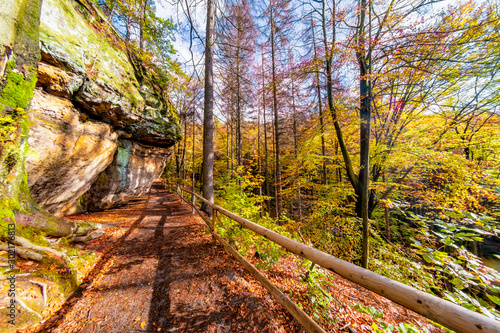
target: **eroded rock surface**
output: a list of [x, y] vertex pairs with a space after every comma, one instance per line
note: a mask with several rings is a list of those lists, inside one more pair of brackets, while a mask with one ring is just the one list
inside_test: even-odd
[[112, 125], [92, 120], [82, 121], [80, 114], [70, 101], [47, 93], [37, 88], [32, 104], [30, 136], [28, 142], [33, 151], [28, 156], [26, 165], [28, 176], [28, 181], [33, 198], [48, 211], [57, 215], [66, 215], [72, 213], [71, 207], [74, 201], [90, 189], [91, 185], [113, 160], [114, 153], [117, 147], [118, 134], [112, 130]]
[[[168, 153], [168, 148], [181, 138], [178, 117], [165, 94], [152, 84], [150, 78], [136, 72], [137, 64], [132, 63], [131, 56], [122, 50], [118, 43], [88, 23], [97, 19], [91, 13], [96, 9], [79, 2], [64, 0], [44, 0], [41, 13], [40, 40], [42, 59], [38, 68], [38, 80], [32, 109], [29, 145], [32, 152], [27, 162], [28, 180], [33, 197], [42, 207], [59, 216], [80, 212], [87, 207], [94, 209], [104, 209], [123, 202], [148, 190], [152, 183], [162, 172]], [[88, 195], [84, 194], [92, 188]]]

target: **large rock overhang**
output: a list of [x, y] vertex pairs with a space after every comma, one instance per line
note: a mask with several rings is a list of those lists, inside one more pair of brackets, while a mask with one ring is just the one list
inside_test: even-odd
[[[88, 9], [76, 2], [64, 0], [45, 0], [42, 7], [40, 31], [42, 58], [38, 68], [38, 80], [30, 116], [31, 120], [29, 144], [32, 152], [26, 162], [29, 183], [33, 198], [45, 209], [58, 216], [80, 212], [88, 207], [108, 208], [144, 192], [161, 173], [171, 146], [181, 138], [178, 115], [166, 96], [156, 91], [146, 79], [139, 82], [129, 55], [123, 50], [121, 45], [93, 27], [94, 18]], [[99, 191], [112, 193], [116, 201], [106, 199], [106, 205], [86, 202], [85, 195], [99, 179], [114, 172], [108, 168], [123, 167], [117, 159], [120, 155], [120, 146], [136, 147], [128, 150], [133, 156], [134, 163], [128, 165], [131, 169], [124, 173], [128, 178], [117, 178], [121, 185], [117, 187], [110, 180], [108, 189], [103, 189], [101, 180]], [[146, 173], [141, 164], [155, 167]], [[140, 163], [140, 156], [149, 156]], [[145, 150], [151, 154], [136, 153]], [[125, 183], [130, 187], [123, 187]]]

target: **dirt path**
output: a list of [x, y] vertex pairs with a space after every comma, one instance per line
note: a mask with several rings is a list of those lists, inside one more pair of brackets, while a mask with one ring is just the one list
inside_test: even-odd
[[302, 332], [298, 325], [236, 262], [218, 246], [213, 245], [210, 237], [204, 233], [205, 226], [199, 217], [192, 216], [190, 206], [180, 203], [178, 197], [162, 189], [159, 185], [154, 185], [150, 193], [123, 207], [109, 211], [75, 216], [71, 218], [117, 225], [107, 230], [103, 245], [103, 239], [88, 244], [87, 248], [101, 252], [101, 256], [81, 287], [57, 313], [34, 328], [29, 328], [28, 332], [253, 332]]

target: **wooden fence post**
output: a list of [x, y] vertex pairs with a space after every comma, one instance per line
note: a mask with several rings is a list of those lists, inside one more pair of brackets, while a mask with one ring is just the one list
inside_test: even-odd
[[254, 223], [210, 202], [197, 193], [185, 190], [189, 193], [193, 194], [199, 199], [220, 213], [237, 222], [244, 227], [258, 234], [298, 255], [308, 259], [316, 264], [334, 272], [351, 281], [424, 316], [440, 324], [457, 332], [466, 333], [500, 332], [500, 323], [496, 320], [470, 310], [430, 294], [421, 291], [396, 281], [367, 270], [309, 246], [301, 243]]
[[[212, 222], [212, 229], [215, 233], [216, 228], [215, 230], [216, 225], [217, 213], [218, 213], [217, 209], [213, 209]], [[216, 245], [216, 239], [213, 235], [212, 238], [212, 244]]]

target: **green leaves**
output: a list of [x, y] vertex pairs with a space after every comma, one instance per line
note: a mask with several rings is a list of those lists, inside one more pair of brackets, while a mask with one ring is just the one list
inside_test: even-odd
[[[494, 306], [500, 305], [500, 288], [494, 285], [495, 280], [500, 280], [500, 273], [486, 267], [480, 258], [468, 251], [464, 245], [468, 242], [482, 242], [483, 236], [491, 233], [484, 229], [491, 229], [490, 223], [497, 224], [487, 216], [478, 214], [450, 214], [461, 217], [458, 221], [451, 219], [446, 222], [441, 219], [424, 219], [414, 216], [421, 228], [422, 234], [411, 239], [412, 245], [427, 265], [427, 270], [434, 271], [436, 282], [444, 288], [443, 293], [447, 299], [472, 311], [477, 311], [495, 318], [500, 318], [500, 314]], [[446, 252], [435, 249], [446, 249]]]
[[422, 256], [425, 261], [429, 263], [433, 263], [439, 265], [441, 265], [441, 262], [431, 253], [424, 253]]
[[491, 301], [495, 303], [495, 304], [500, 306], [500, 298], [496, 296], [492, 295], [486, 295]]
[[372, 316], [380, 319], [383, 318], [384, 314], [380, 311], [374, 307], [370, 307], [368, 308], [364, 306], [361, 304], [355, 304], [353, 308], [359, 312], [368, 314]]

